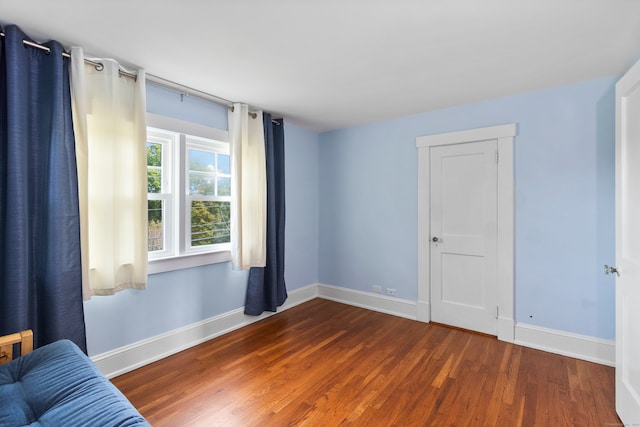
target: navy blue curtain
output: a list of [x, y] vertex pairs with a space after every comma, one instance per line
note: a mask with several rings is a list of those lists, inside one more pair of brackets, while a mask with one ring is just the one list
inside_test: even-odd
[[22, 41], [28, 37], [16, 26], [9, 26], [4, 29], [5, 36], [0, 45], [0, 334], [14, 333], [26, 329], [34, 330], [34, 345], [39, 346], [64, 338], [71, 339], [86, 352], [86, 343], [81, 284], [81, 264], [77, 178], [68, 68], [68, 59], [62, 57], [63, 47], [57, 42], [47, 42], [50, 52], [24, 46]]
[[285, 216], [285, 186], [284, 143], [284, 124], [282, 120], [272, 121], [271, 114], [263, 113], [264, 126], [267, 184], [267, 227], [266, 242], [267, 250], [265, 267], [251, 267], [249, 275], [245, 305], [245, 314], [252, 315], [259, 315], [265, 311], [275, 312], [278, 306], [282, 305], [287, 297], [284, 275]]

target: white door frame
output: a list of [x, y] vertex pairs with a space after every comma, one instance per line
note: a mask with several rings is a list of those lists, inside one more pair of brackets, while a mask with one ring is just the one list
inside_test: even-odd
[[427, 322], [431, 321], [430, 310], [430, 260], [431, 256], [430, 229], [430, 148], [436, 146], [492, 140], [497, 140], [499, 155], [497, 189], [498, 199], [497, 214], [498, 218], [497, 231], [497, 280], [499, 313], [498, 318], [498, 340], [513, 342], [515, 337], [514, 300], [514, 182], [513, 147], [516, 130], [516, 124], [508, 124], [499, 126], [480, 128], [462, 131], [416, 137], [416, 144], [419, 159], [418, 180], [418, 285], [417, 320]]

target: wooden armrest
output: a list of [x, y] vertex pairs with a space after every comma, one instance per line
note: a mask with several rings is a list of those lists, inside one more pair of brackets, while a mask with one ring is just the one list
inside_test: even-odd
[[33, 334], [31, 330], [26, 330], [21, 332], [3, 336], [0, 336], [0, 364], [6, 363], [14, 359], [13, 350], [13, 344], [20, 344], [20, 355], [25, 355], [33, 350]]

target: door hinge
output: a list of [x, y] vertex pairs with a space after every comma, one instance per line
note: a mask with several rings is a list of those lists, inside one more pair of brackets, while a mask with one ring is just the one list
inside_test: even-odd
[[499, 306], [496, 306], [496, 319], [500, 318], [499, 317]]
[[498, 163], [499, 161], [499, 152], [497, 149], [495, 152], [495, 162]]

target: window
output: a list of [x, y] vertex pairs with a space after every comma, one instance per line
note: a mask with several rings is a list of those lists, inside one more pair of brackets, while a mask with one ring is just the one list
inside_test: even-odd
[[148, 199], [148, 249], [150, 259], [175, 255], [173, 239], [174, 229], [174, 215], [175, 211], [174, 200], [174, 177], [172, 172], [173, 160], [172, 155], [179, 140], [179, 134], [150, 128], [147, 131], [147, 177]]
[[186, 193], [187, 207], [186, 217], [190, 219], [188, 234], [188, 251], [200, 251], [204, 248], [230, 243], [230, 211], [231, 191], [230, 184], [231, 180], [230, 169], [229, 144], [186, 136], [187, 152], [187, 173], [188, 184]]
[[151, 273], [229, 260], [230, 236], [231, 177], [228, 132], [149, 114], [148, 124], [155, 124], [147, 129], [148, 246]]

